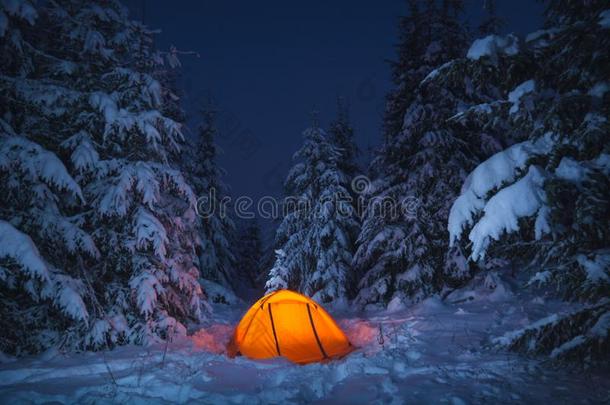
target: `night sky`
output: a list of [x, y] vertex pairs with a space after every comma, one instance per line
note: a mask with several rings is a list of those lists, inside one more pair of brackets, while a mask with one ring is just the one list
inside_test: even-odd
[[[256, 200], [264, 195], [278, 195], [291, 162], [292, 155], [301, 145], [303, 131], [311, 122], [310, 113], [314, 107], [320, 111], [320, 122], [325, 128], [335, 115], [337, 95], [345, 96], [349, 102], [351, 119], [364, 160], [369, 156], [367, 150], [379, 144], [384, 95], [391, 88], [389, 67], [385, 61], [394, 57], [398, 17], [406, 13], [406, 3], [400, 0], [372, 1], [339, 0], [327, 1], [190, 1], [132, 0], [128, 3], [134, 18], [143, 19], [149, 27], [162, 30], [156, 44], [163, 50], [174, 44], [179, 50], [199, 52], [201, 58], [185, 55], [182, 59], [183, 66], [180, 84], [184, 91], [183, 98], [189, 116], [189, 134], [193, 136], [197, 118], [196, 111], [212, 95], [220, 109], [219, 124], [221, 135], [217, 141], [223, 150], [220, 163], [227, 172], [225, 179], [230, 186], [234, 196], [247, 195]], [[505, 19], [505, 31], [525, 34], [539, 28], [542, 22], [543, 3], [531, 0], [499, 1], [497, 13]], [[466, 17], [475, 27], [481, 15], [483, 0], [466, 0]]]

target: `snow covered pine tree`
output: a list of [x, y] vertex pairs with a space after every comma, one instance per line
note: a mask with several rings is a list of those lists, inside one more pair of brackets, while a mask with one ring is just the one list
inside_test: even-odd
[[218, 147], [215, 142], [218, 131], [216, 125], [217, 111], [210, 102], [201, 112], [203, 120], [199, 127], [198, 136], [191, 151], [188, 155], [187, 173], [199, 200], [199, 210], [198, 229], [200, 244], [198, 248], [201, 276], [205, 280], [219, 284], [223, 288], [233, 289], [237, 287], [238, 280], [235, 276], [235, 258], [229, 243], [236, 237], [235, 225], [230, 215], [229, 207], [221, 203], [228, 192], [228, 188], [224, 183], [222, 179], [224, 172], [217, 164]]
[[[283, 289], [287, 289], [296, 284], [293, 280], [292, 274], [287, 265], [287, 260], [286, 253], [281, 249], [275, 250], [276, 259], [274, 264], [269, 273], [265, 286], [267, 293]], [[296, 270], [292, 272], [296, 273]]]
[[277, 251], [277, 260], [270, 274], [267, 289], [271, 291], [284, 284], [321, 302], [337, 305], [346, 304], [349, 291], [350, 268], [354, 241], [349, 238], [357, 229], [356, 214], [352, 208], [349, 193], [345, 185], [347, 180], [345, 175], [337, 166], [341, 156], [340, 151], [328, 141], [326, 135], [314, 120], [313, 126], [304, 132], [305, 142], [301, 149], [295, 153], [295, 158], [300, 160], [291, 170], [285, 183], [287, 197], [284, 208], [285, 216], [277, 231], [276, 244], [281, 249]]
[[[355, 251], [355, 242], [360, 231], [360, 219], [363, 202], [361, 192], [364, 191], [361, 186], [366, 188], [366, 184], [360, 184], [361, 181], [368, 181], [359, 177], [362, 173], [357, 161], [359, 153], [359, 150], [354, 138], [354, 131], [349, 118], [349, 107], [344, 97], [337, 97], [337, 115], [335, 120], [330, 123], [329, 127], [328, 138], [330, 142], [340, 153], [337, 163], [337, 168], [343, 175], [343, 181], [341, 185], [348, 190], [351, 201], [346, 201], [355, 214], [353, 218], [357, 222], [357, 226], [350, 227], [351, 232], [348, 236], [352, 244], [351, 251], [352, 257]], [[347, 282], [349, 286], [356, 286], [360, 279], [360, 274], [352, 270], [349, 274]], [[348, 298], [353, 299], [357, 289], [349, 287]]]
[[[11, 63], [3, 63], [1, 84], [8, 100], [2, 103], [2, 166], [7, 189], [21, 190], [22, 195], [1, 206], [13, 208], [2, 213], [3, 239], [23, 240], [19, 251], [9, 249], [11, 244], [3, 242], [3, 269], [21, 267], [21, 273], [3, 271], [2, 296], [7, 308], [21, 306], [22, 320], [22, 342], [8, 340], [8, 351], [37, 351], [58, 343], [64, 347], [97, 348], [129, 342], [144, 343], [186, 331], [183, 322], [200, 319], [202, 294], [189, 233], [194, 228], [195, 196], [172, 162], [182, 140], [180, 124], [162, 115], [162, 86], [153, 76], [155, 67], [164, 61], [162, 55], [151, 48], [152, 33], [139, 23], [130, 20], [124, 7], [115, 1], [66, 1], [47, 2], [35, 9], [27, 1], [2, 2], [2, 39], [3, 55], [11, 55]], [[51, 300], [59, 311], [44, 307], [42, 300]], [[15, 294], [29, 294], [30, 301], [21, 299]], [[34, 318], [46, 321], [32, 323]]]
[[[353, 266], [364, 274], [356, 301], [362, 306], [377, 303], [397, 305], [418, 301], [433, 293], [440, 291], [444, 284], [443, 268], [447, 266], [459, 267], [466, 273], [466, 264], [457, 248], [448, 253], [445, 225], [449, 210], [451, 196], [458, 193], [457, 183], [476, 162], [475, 148], [469, 144], [482, 139], [469, 140], [461, 131], [454, 130], [447, 120], [468, 103], [476, 104], [482, 102], [483, 96], [474, 90], [466, 73], [453, 65], [455, 59], [464, 55], [466, 48], [466, 30], [458, 20], [463, 4], [458, 1], [443, 1], [438, 9], [437, 2], [427, 2], [423, 10], [418, 1], [411, 1], [410, 14], [401, 21], [401, 37], [398, 60], [393, 66], [396, 89], [388, 98], [385, 122], [386, 132], [384, 142], [370, 169], [373, 181], [367, 194], [368, 200]], [[446, 71], [451, 71], [450, 75], [442, 75]]]
[[[493, 248], [520, 253], [517, 257], [534, 273], [528, 285], [541, 287], [552, 286], [567, 299], [582, 301], [582, 305], [572, 313], [553, 314], [521, 330], [510, 333], [496, 341], [517, 350], [547, 354], [556, 359], [579, 358], [586, 364], [607, 362], [610, 351], [610, 210], [610, 123], [610, 85], [608, 81], [610, 45], [610, 8], [606, 1], [580, 1], [564, 0], [549, 3], [545, 29], [528, 35], [525, 50], [534, 61], [536, 68], [529, 70], [531, 77], [509, 93], [503, 118], [513, 130], [529, 134], [528, 139], [496, 154], [478, 166], [465, 181], [461, 194], [452, 207], [448, 226], [452, 244], [466, 236], [472, 245], [470, 259], [477, 261], [494, 254]], [[480, 39], [468, 53], [480, 55], [480, 59], [489, 59], [496, 46], [483, 47]], [[553, 294], [548, 288], [542, 291]]]
[[86, 258], [99, 259], [99, 252], [90, 234], [83, 230], [83, 217], [77, 213], [85, 201], [82, 190], [59, 157], [57, 125], [65, 116], [67, 107], [78, 97], [73, 92], [55, 84], [51, 79], [57, 72], [70, 65], [46, 53], [33, 32], [40, 20], [40, 13], [29, 1], [0, 2], [0, 47], [3, 57], [0, 80], [0, 189], [0, 329], [0, 349], [4, 352], [19, 354], [39, 351], [59, 342], [66, 336], [82, 335], [86, 332], [90, 315], [86, 304], [91, 302], [92, 294], [81, 280], [82, 270], [77, 264]]

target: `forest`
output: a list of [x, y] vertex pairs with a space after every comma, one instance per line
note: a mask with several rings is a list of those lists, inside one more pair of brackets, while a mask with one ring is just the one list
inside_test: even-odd
[[[610, 400], [610, 3], [605, 0], [545, 0], [541, 26], [526, 35], [511, 33], [495, 0], [407, 0], [396, 20], [397, 37], [383, 39], [395, 47], [386, 66], [391, 81], [371, 154], [358, 142], [349, 98], [338, 94], [333, 120], [323, 124], [318, 111], [302, 111], [304, 131], [293, 138], [291, 167], [284, 172], [281, 195], [249, 207], [227, 180], [227, 170], [219, 162], [219, 155], [241, 159], [217, 145], [223, 134], [213, 96], [194, 111], [183, 102], [191, 90], [180, 85], [185, 61], [196, 52], [158, 45], [160, 32], [134, 17], [132, 8], [118, 0], [0, 0], [0, 402], [21, 403], [455, 403], [605, 403]], [[246, 312], [273, 295], [279, 300], [269, 302], [271, 360], [251, 356], [240, 330]], [[309, 323], [324, 359], [299, 362], [290, 357], [288, 336]], [[321, 324], [327, 317], [350, 348], [335, 357]], [[302, 298], [310, 317], [281, 305], [282, 289], [299, 293], [289, 306]], [[464, 14], [472, 6], [482, 10], [480, 21], [465, 23]]]

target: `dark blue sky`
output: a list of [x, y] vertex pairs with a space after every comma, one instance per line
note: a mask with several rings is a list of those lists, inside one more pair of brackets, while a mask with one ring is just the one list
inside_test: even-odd
[[[164, 50], [173, 44], [180, 50], [199, 52], [200, 58], [184, 55], [181, 84], [188, 113], [193, 113], [212, 93], [221, 110], [219, 126], [222, 133], [217, 141], [224, 151], [219, 163], [227, 170], [226, 180], [235, 196], [248, 195], [256, 200], [265, 194], [277, 195], [291, 163], [292, 154], [299, 148], [302, 140], [301, 133], [310, 123], [310, 112], [314, 105], [320, 112], [320, 121], [325, 127], [335, 114], [336, 96], [343, 95], [349, 100], [351, 117], [359, 145], [366, 156], [367, 147], [379, 144], [384, 95], [390, 87], [390, 72], [386, 60], [394, 57], [398, 17], [407, 11], [403, 0], [366, 1], [344, 0], [278, 1], [197, 1], [129, 0], [134, 18], [141, 18], [143, 7], [146, 25], [162, 30], [156, 44]], [[498, 12], [506, 21], [506, 31], [522, 34], [535, 30], [541, 25], [543, 5], [535, 0], [498, 0]], [[483, 0], [466, 0], [466, 19], [476, 24], [482, 12]], [[189, 127], [195, 128], [191, 119]]]

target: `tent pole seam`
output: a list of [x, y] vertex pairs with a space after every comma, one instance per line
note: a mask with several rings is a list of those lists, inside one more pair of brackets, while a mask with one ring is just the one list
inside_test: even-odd
[[271, 303], [268, 303], [268, 310], [272, 327], [272, 329], [275, 341], [277, 353], [278, 353], [278, 356], [281, 356], [280, 348], [279, 343], [276, 332], [274, 321], [271, 308]]
[[315, 337], [318, 345], [324, 358], [327, 360], [328, 356], [324, 349], [316, 330], [314, 322], [312, 316], [309, 303], [307, 303], [307, 309], [310, 322]]

